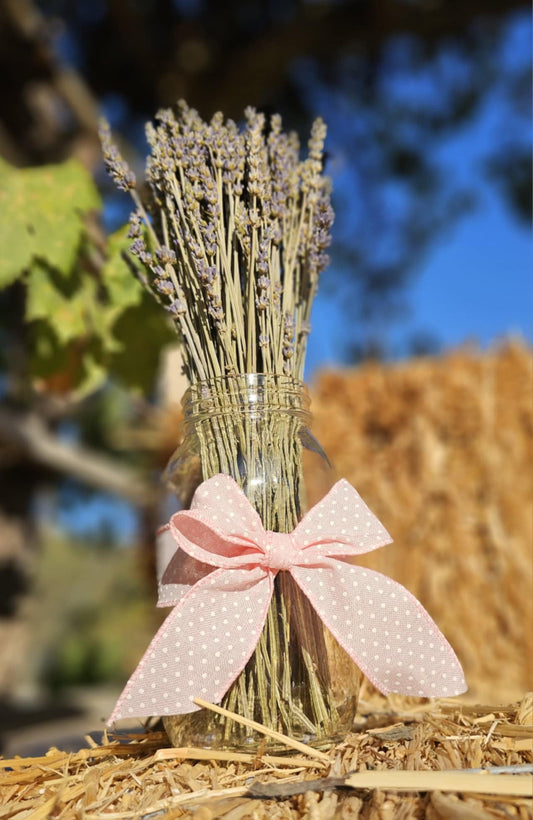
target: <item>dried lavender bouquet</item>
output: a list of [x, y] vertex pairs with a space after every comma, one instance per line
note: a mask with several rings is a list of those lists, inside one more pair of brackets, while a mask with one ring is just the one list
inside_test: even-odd
[[329, 181], [322, 173], [325, 124], [318, 118], [312, 127], [308, 158], [300, 162], [297, 134], [284, 134], [279, 115], [272, 116], [267, 137], [264, 115], [248, 107], [244, 132], [231, 120], [224, 122], [220, 112], [207, 124], [181, 100], [176, 115], [171, 109], [157, 113], [157, 126], [147, 125], [147, 136], [151, 149], [146, 168], [148, 195], [144, 204], [137, 190], [135, 177], [113, 144], [106, 123], [100, 129], [106, 167], [119, 189], [130, 192], [137, 207], [130, 219], [131, 251], [147, 269], [146, 285], [171, 314], [182, 338], [186, 374], [191, 381], [247, 372], [278, 373], [302, 378], [311, 310], [320, 274], [329, 261], [325, 251], [330, 243], [330, 228], [333, 220]]
[[[164, 110], [157, 115], [157, 126], [146, 126], [151, 151], [146, 168], [146, 192], [141, 197], [134, 176], [112, 141], [107, 124], [102, 125], [101, 136], [106, 166], [119, 189], [131, 192], [136, 208], [130, 218], [131, 253], [142, 263], [140, 278], [173, 319], [182, 343], [185, 370], [197, 401], [209, 398], [210, 414], [195, 429], [200, 451], [201, 480], [222, 472], [245, 484], [241, 461], [258, 464], [266, 450], [279, 450], [278, 479], [273, 487], [245, 485], [244, 489], [269, 530], [291, 531], [301, 516], [303, 503], [302, 455], [297, 420], [289, 413], [272, 412], [267, 420], [234, 411], [247, 403], [242, 374], [265, 374], [264, 397], [267, 407], [276, 409], [283, 389], [302, 380], [311, 309], [321, 271], [326, 267], [333, 213], [330, 202], [330, 182], [322, 173], [325, 124], [318, 118], [312, 128], [307, 158], [301, 160], [297, 135], [284, 133], [279, 115], [272, 116], [268, 129], [263, 115], [248, 107], [244, 129], [217, 113], [208, 124], [182, 101], [176, 111]], [[276, 730], [318, 738], [331, 732], [337, 710], [330, 689], [322, 624], [298, 588], [281, 572], [266, 626], [253, 657], [225, 697], [225, 705]], [[190, 726], [181, 718], [166, 723], [174, 743], [190, 739]], [[229, 730], [222, 719], [209, 713], [205, 732], [227, 739]], [[300, 682], [291, 688], [291, 676]]]

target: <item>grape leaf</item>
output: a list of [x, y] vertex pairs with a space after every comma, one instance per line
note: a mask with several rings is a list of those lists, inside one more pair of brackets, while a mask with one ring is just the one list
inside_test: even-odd
[[99, 341], [105, 353], [118, 353], [123, 350], [124, 342], [118, 339], [115, 332], [116, 324], [125, 311], [132, 307], [138, 306], [142, 302], [144, 290], [124, 260], [123, 254], [130, 246], [131, 240], [127, 235], [129, 226], [125, 225], [108, 238], [107, 258], [99, 274], [101, 283], [105, 292], [104, 304], [98, 306], [97, 310], [91, 312], [90, 321], [93, 334]]
[[143, 288], [140, 282], [136, 279], [123, 257], [123, 253], [127, 251], [132, 241], [127, 235], [129, 226], [125, 225], [108, 238], [108, 256], [101, 272], [101, 280], [107, 292], [110, 304], [121, 310], [141, 303], [143, 295]]
[[91, 314], [96, 310], [96, 283], [87, 276], [82, 279], [78, 287], [72, 292], [66, 294], [58, 285], [54, 273], [45, 265], [37, 261], [33, 265], [27, 277], [26, 320], [31, 321], [41, 319], [45, 320], [50, 324], [60, 343], [65, 344], [76, 338], [85, 336], [89, 333]]
[[90, 348], [86, 339], [76, 338], [66, 344], [61, 344], [48, 322], [36, 319], [31, 325], [31, 335], [33, 342], [31, 349], [31, 372], [39, 388], [61, 395], [69, 395], [70, 399], [80, 400], [101, 387], [109, 377], [106, 368]]
[[107, 360], [110, 375], [116, 378], [124, 386], [148, 395], [154, 386], [154, 378], [158, 369], [160, 352], [167, 345], [176, 342], [176, 333], [164, 310], [143, 288], [140, 303], [125, 310], [116, 323], [115, 332], [118, 339], [123, 342], [123, 350], [109, 356]]
[[17, 169], [0, 159], [0, 209], [2, 216], [0, 223], [0, 289], [12, 283], [39, 258], [65, 276], [70, 276], [77, 255], [83, 230], [83, 216], [87, 211], [101, 207], [100, 197], [89, 172], [76, 160], [69, 160], [62, 164], [33, 168]]

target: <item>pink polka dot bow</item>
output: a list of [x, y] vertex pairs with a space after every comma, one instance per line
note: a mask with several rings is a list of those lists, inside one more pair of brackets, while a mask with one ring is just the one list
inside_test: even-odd
[[125, 717], [189, 713], [197, 708], [192, 701], [195, 696], [218, 703], [251, 657], [263, 627], [278, 571], [289, 571], [333, 635], [359, 667], [383, 693], [398, 692], [419, 696], [452, 696], [466, 690], [464, 676], [454, 652], [423, 607], [405, 588], [381, 574], [345, 561], [391, 542], [391, 537], [348, 482], [341, 479], [321, 501], [309, 511], [290, 535], [265, 531], [259, 517], [235, 481], [222, 474], [205, 481], [195, 492], [191, 510], [175, 513], [159, 537], [173, 540], [175, 551], [162, 577], [158, 605], [175, 607], [158, 632], [118, 700], [109, 722]]

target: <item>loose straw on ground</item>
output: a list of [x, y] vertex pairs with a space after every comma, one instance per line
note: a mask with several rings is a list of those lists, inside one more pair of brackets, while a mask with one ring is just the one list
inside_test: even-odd
[[353, 788], [370, 789], [386, 789], [407, 792], [419, 792], [437, 790], [441, 792], [468, 792], [472, 793], [529, 797], [533, 796], [533, 779], [531, 775], [491, 774], [481, 772], [411, 771], [369, 771], [358, 772], [347, 777], [344, 784]]
[[257, 761], [268, 765], [289, 767], [306, 768], [316, 767], [316, 763], [301, 757], [286, 757], [267, 755], [243, 753], [231, 751], [204, 749], [193, 747], [184, 747], [180, 748], [167, 748], [158, 750], [154, 756], [154, 761], [167, 760], [199, 760], [247, 763], [253, 763]]
[[[386, 816], [490, 817], [499, 820], [531, 817], [531, 789], [533, 724], [530, 693], [514, 704], [481, 706], [459, 701], [436, 701], [424, 706], [399, 696], [391, 700], [368, 690], [363, 699], [356, 730], [328, 752], [334, 775], [323, 776], [323, 762], [310, 759], [301, 772], [292, 765], [301, 755], [286, 755], [284, 768], [266, 768], [266, 759], [259, 755], [248, 761], [222, 759], [223, 751], [191, 750], [212, 755], [212, 761], [188, 762], [172, 755], [181, 751], [161, 749], [168, 741], [163, 733], [121, 734], [110, 743], [105, 733], [102, 746], [93, 747], [95, 740], [86, 740], [90, 747], [76, 752], [61, 752], [54, 748], [41, 757], [0, 759], [0, 816], [3, 820], [83, 817], [89, 820], [147, 820], [156, 813], [167, 820], [183, 817], [212, 818], [223, 816], [235, 819], [253, 815], [256, 820], [285, 820], [361, 816], [363, 810], [366, 820], [382, 820]], [[507, 788], [505, 780], [492, 780], [505, 774], [514, 776]], [[500, 723], [484, 744], [495, 718]], [[511, 787], [513, 795], [495, 793]], [[389, 777], [398, 778], [393, 786], [386, 785]], [[434, 775], [441, 773], [444, 777], [435, 782]]]
[[297, 750], [326, 764], [330, 764], [330, 758], [326, 754], [304, 744], [287, 736], [270, 729], [254, 721], [241, 716], [219, 706], [210, 703], [199, 698], [194, 698], [193, 701], [197, 706], [213, 711], [227, 718], [229, 718], [289, 747]]

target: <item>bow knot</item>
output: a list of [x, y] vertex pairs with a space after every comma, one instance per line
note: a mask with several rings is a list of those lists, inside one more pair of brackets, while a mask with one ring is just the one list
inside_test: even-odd
[[391, 542], [389, 534], [347, 481], [341, 479], [324, 498], [307, 513], [292, 533], [266, 532], [258, 515], [234, 480], [221, 474], [203, 483], [196, 491], [190, 510], [177, 513], [160, 533], [160, 540], [174, 551], [160, 583], [159, 605], [174, 606], [123, 691], [110, 718], [188, 713], [195, 710], [194, 696], [218, 703], [248, 662], [259, 640], [274, 589], [274, 578], [279, 570], [289, 571], [326, 626], [354, 662], [383, 693], [398, 692], [415, 696], [450, 696], [466, 690], [463, 674], [454, 652], [420, 603], [404, 588], [391, 579], [347, 560]]
[[300, 551], [291, 533], [279, 533], [267, 530], [266, 534], [265, 557], [264, 566], [272, 570], [290, 570], [297, 562]]

